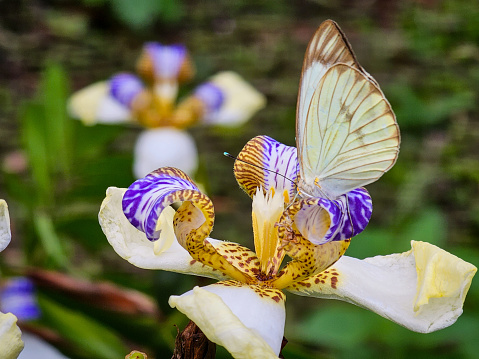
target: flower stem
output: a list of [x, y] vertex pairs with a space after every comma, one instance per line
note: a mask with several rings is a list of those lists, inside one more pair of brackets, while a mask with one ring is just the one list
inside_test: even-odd
[[175, 342], [175, 349], [171, 359], [214, 359], [216, 354], [216, 344], [208, 340], [208, 339], [194, 322], [190, 321], [182, 332], [177, 335]]

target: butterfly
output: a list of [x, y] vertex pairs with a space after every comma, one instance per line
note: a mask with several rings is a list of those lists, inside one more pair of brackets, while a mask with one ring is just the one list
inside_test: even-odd
[[377, 83], [359, 64], [345, 35], [334, 21], [328, 20], [321, 24], [313, 36], [307, 48], [304, 60], [297, 103], [296, 126], [296, 141], [299, 164], [299, 179], [297, 187], [301, 197], [320, 197], [333, 200], [350, 191], [375, 181], [393, 166], [398, 156], [400, 140], [399, 128], [390, 105]]

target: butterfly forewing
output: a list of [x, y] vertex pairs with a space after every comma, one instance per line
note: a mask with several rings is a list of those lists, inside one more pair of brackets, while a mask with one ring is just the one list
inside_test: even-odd
[[362, 70], [353, 53], [350, 44], [336, 23], [330, 19], [322, 23], [313, 36], [308, 46], [304, 60], [297, 106], [297, 114], [296, 135], [297, 147], [301, 158], [302, 141], [304, 133], [304, 125], [309, 107], [312, 102], [312, 97], [316, 90], [321, 79], [329, 68], [338, 63], [343, 63]]
[[302, 127], [301, 137], [298, 141], [300, 157], [300, 174], [304, 184], [315, 184], [326, 197], [334, 198], [356, 188], [363, 186], [376, 180], [394, 164], [399, 150], [399, 131], [392, 109], [379, 88], [358, 69], [344, 64], [336, 64], [328, 69], [321, 79], [311, 98]]

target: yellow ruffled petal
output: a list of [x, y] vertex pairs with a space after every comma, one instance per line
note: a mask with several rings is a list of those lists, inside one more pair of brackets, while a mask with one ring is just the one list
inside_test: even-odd
[[0, 312], [0, 343], [1, 359], [14, 359], [18, 357], [20, 353], [23, 349], [24, 345], [23, 341], [21, 339], [21, 332], [17, 324], [17, 318], [13, 314], [9, 313], [4, 314]]
[[424, 242], [412, 242], [412, 249], [416, 261], [417, 281], [417, 293], [414, 302], [414, 311], [420, 312], [428, 304], [433, 305], [438, 300], [443, 300], [448, 297], [452, 306], [462, 307], [473, 277], [478, 269], [475, 266], [437, 247]]
[[202, 288], [196, 287], [191, 291], [179, 296], [171, 296], [169, 302], [170, 306], [175, 307], [194, 321], [207, 337], [212, 341], [226, 348], [235, 359], [278, 358], [284, 331], [285, 314], [284, 303], [285, 296], [281, 291], [257, 286], [248, 286], [235, 281], [227, 281], [218, 283]]

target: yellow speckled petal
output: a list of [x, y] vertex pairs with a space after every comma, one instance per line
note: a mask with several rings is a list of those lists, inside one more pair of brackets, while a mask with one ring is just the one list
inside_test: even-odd
[[424, 242], [416, 242], [412, 241], [412, 249], [415, 258], [417, 275], [417, 292], [414, 305], [414, 311], [419, 313], [429, 305], [434, 306], [436, 302], [450, 297], [451, 305], [462, 307], [473, 277], [477, 269], [471, 264], [437, 247]]
[[344, 256], [325, 272], [291, 285], [288, 290], [297, 294], [322, 298], [343, 300], [368, 309], [405, 327], [416, 332], [429, 333], [452, 325], [462, 313], [462, 306], [472, 279], [477, 270], [475, 266], [429, 243], [411, 241], [412, 249], [407, 252], [369, 258], [362, 260]]
[[285, 247], [286, 254], [293, 258], [278, 274], [277, 278], [271, 281], [271, 285], [280, 289], [287, 287], [298, 281], [311, 277], [323, 271], [332, 265], [344, 254], [350, 243], [350, 240], [328, 242], [321, 245], [315, 245], [301, 237], [297, 242], [292, 242]]
[[[283, 215], [278, 225], [278, 234], [283, 244], [282, 248], [285, 253], [293, 259], [286, 266], [270, 284], [279, 289], [290, 286], [294, 282], [303, 280], [322, 272], [333, 264], [344, 254], [350, 243], [350, 240], [332, 241], [317, 245], [311, 242], [302, 236], [295, 224], [291, 219], [302, 207], [303, 201], [298, 201], [293, 203]], [[316, 199], [311, 199], [307, 201], [314, 201]]]
[[191, 291], [179, 296], [171, 296], [169, 302], [170, 306], [175, 307], [193, 320], [210, 340], [226, 348], [235, 359], [278, 358], [284, 333], [285, 313], [284, 305], [285, 297], [281, 291], [257, 286], [248, 286], [235, 281], [227, 281], [201, 288], [196, 287]]
[[247, 248], [240, 245], [236, 243], [230, 242], [222, 242], [221, 244], [215, 247], [216, 251], [226, 259], [230, 263], [238, 269], [247, 275], [253, 277], [257, 277], [260, 273], [260, 264], [259, 260], [254, 252]]
[[177, 199], [184, 201], [176, 213], [174, 219], [174, 225], [175, 233], [179, 243], [186, 249], [194, 259], [202, 263], [218, 270], [230, 277], [247, 283], [251, 281], [251, 277], [234, 266], [220, 254], [216, 250], [212, 244], [206, 239], [213, 227], [214, 213], [212, 202], [206, 195], [198, 192], [192, 193], [185, 192]]
[[13, 314], [9, 313], [4, 314], [0, 312], [0, 343], [1, 357], [4, 359], [13, 359], [17, 358], [22, 350], [23, 350], [24, 344], [21, 339], [21, 332], [17, 324], [17, 318]]

